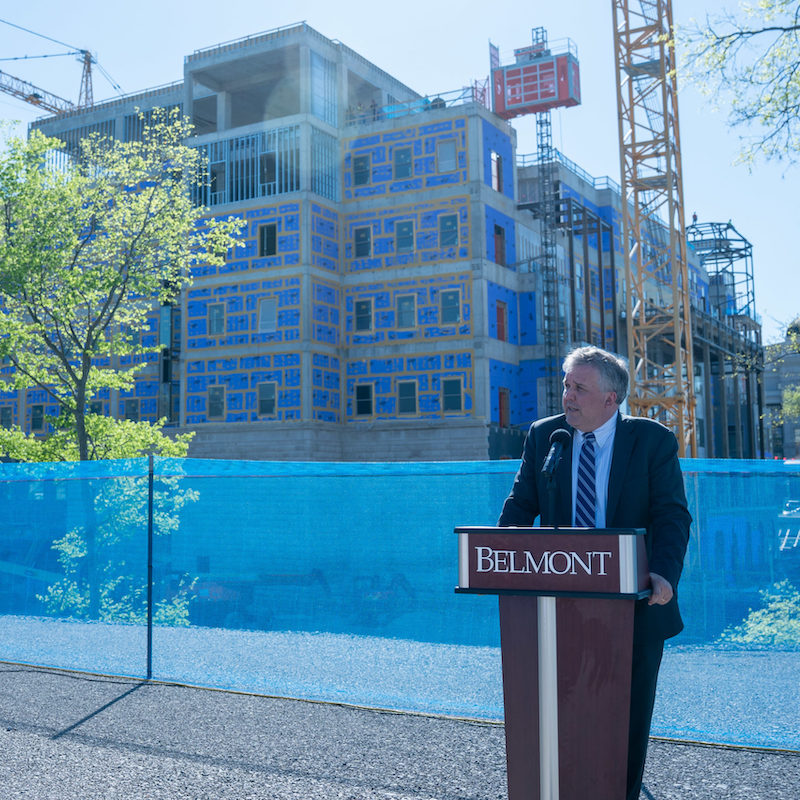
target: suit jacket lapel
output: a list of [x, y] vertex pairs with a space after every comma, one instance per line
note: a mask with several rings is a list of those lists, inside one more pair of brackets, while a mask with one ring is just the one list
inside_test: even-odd
[[606, 513], [606, 527], [615, 527], [614, 521], [624, 485], [628, 465], [635, 441], [633, 426], [626, 424], [626, 419], [618, 413], [608, 485]]

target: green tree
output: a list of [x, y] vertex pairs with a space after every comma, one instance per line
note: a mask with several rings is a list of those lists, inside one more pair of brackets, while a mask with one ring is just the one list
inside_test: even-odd
[[749, 648], [768, 648], [797, 650], [800, 646], [800, 591], [786, 579], [761, 591], [762, 607], [755, 610], [751, 609], [748, 615], [740, 624], [727, 628], [719, 638], [722, 643]]
[[[782, 415], [784, 419], [800, 420], [800, 386], [792, 385], [784, 388], [782, 400]], [[797, 358], [800, 353], [800, 325], [795, 321], [787, 330], [787, 335], [782, 350], [784, 359], [792, 358], [796, 362]]]
[[784, 417], [792, 419], [800, 419], [800, 387], [796, 386], [792, 386], [785, 389], [783, 395], [782, 409]]
[[[143, 623], [146, 618], [147, 583], [145, 577], [143, 542], [148, 520], [147, 478], [118, 476], [108, 480], [90, 482], [84, 478], [81, 486], [86, 514], [84, 523], [70, 528], [51, 544], [56, 553], [61, 574], [37, 597], [46, 613], [54, 616], [118, 623]], [[158, 624], [185, 626], [189, 624], [188, 607], [194, 580], [189, 574], [155, 577], [153, 619]], [[195, 490], [184, 488], [177, 477], [161, 478], [155, 482], [153, 528], [158, 548], [160, 540], [178, 530], [181, 508], [200, 497]]]
[[678, 34], [685, 48], [683, 70], [705, 94], [728, 107], [730, 126], [748, 129], [752, 134], [743, 138], [742, 161], [751, 164], [758, 157], [796, 163], [800, 154], [800, 0], [759, 0], [753, 3], [740, 2], [737, 14], [729, 13], [707, 17], [704, 23], [693, 22]]
[[800, 320], [796, 320], [788, 326], [785, 341], [768, 345], [765, 349], [765, 382], [768, 392], [771, 388], [779, 389], [781, 394], [780, 405], [770, 406], [766, 414], [767, 421], [773, 428], [781, 428], [788, 422], [800, 420], [800, 385], [788, 383], [787, 375], [797, 375], [800, 364]]
[[0, 352], [12, 368], [8, 381], [17, 391], [37, 386], [51, 397], [59, 410], [53, 443], [39, 446], [20, 437], [3, 439], [31, 458], [88, 459], [131, 455], [137, 441], [142, 449], [168, 449], [159, 425], [155, 430], [92, 417], [88, 410], [91, 399], [104, 389], [127, 390], [146, 363], [145, 355], [157, 349], [142, 346], [141, 335], [155, 306], [171, 303], [189, 282], [193, 263], [221, 264], [234, 242], [240, 223], [234, 219], [205, 219], [206, 210], [192, 204], [189, 190], [200, 174], [197, 151], [183, 144], [191, 129], [177, 116], [160, 112], [146, 125], [141, 141], [123, 142], [92, 136], [82, 141], [77, 152], [68, 152], [61, 141], [47, 138], [34, 130], [28, 139], [11, 138], [0, 160]]
[[[22, 462], [129, 458], [150, 452], [165, 456], [186, 456], [190, 436], [165, 436], [162, 419], [154, 424], [106, 417], [88, 412], [90, 400], [103, 389], [129, 390], [152, 349], [142, 345], [141, 337], [155, 308], [173, 301], [189, 283], [193, 262], [220, 264], [236, 240], [238, 220], [206, 220], [206, 211], [191, 204], [190, 189], [200, 174], [196, 151], [183, 145], [190, 129], [178, 117], [156, 112], [140, 141], [122, 143], [91, 136], [74, 152], [34, 131], [28, 139], [10, 138], [0, 159], [0, 356], [7, 360], [4, 378], [11, 389], [40, 388], [52, 398], [60, 413], [49, 420], [55, 429], [43, 440], [17, 429], [0, 429], [0, 451]], [[142, 556], [136, 542], [147, 527], [147, 491], [142, 478], [122, 477], [99, 482], [84, 480], [79, 485], [84, 518], [52, 543], [62, 572], [38, 597], [46, 614], [118, 622], [144, 622], [147, 587], [142, 567], [130, 562]], [[176, 477], [156, 483], [154, 530], [157, 537], [168, 536], [177, 528], [181, 506], [196, 499], [196, 492], [182, 489]], [[161, 579], [154, 615], [157, 623], [188, 624], [190, 575]]]
[[[85, 421], [89, 460], [134, 458], [150, 452], [163, 457], [186, 457], [192, 434], [167, 435], [163, 431], [164, 419], [153, 423], [143, 421], [121, 420], [94, 414], [86, 414]], [[53, 420], [55, 431], [45, 439], [26, 434], [17, 427], [10, 429], [0, 428], [0, 452], [14, 460], [24, 462], [81, 461], [75, 427], [67, 413]]]

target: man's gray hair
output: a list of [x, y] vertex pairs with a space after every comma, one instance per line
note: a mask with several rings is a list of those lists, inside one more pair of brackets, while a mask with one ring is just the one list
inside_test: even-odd
[[628, 394], [629, 375], [626, 360], [610, 352], [594, 346], [584, 346], [571, 351], [564, 360], [562, 367], [565, 374], [577, 365], [587, 365], [592, 366], [598, 370], [604, 390], [616, 392], [616, 401], [619, 406]]

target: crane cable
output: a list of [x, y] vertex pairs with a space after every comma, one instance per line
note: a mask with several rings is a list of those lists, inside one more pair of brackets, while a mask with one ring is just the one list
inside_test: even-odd
[[96, 64], [99, 70], [117, 92], [122, 95], [122, 90], [120, 86], [100, 64], [89, 51], [83, 48], [77, 48], [71, 45], [43, 34], [38, 33], [22, 26], [0, 18], [0, 23], [5, 24], [49, 41], [71, 49], [72, 52], [64, 54], [53, 54], [41, 56], [26, 56], [14, 58], [5, 58], [0, 60], [18, 60], [30, 58], [43, 58], [57, 56], [76, 54], [86, 55], [88, 52], [92, 62]]

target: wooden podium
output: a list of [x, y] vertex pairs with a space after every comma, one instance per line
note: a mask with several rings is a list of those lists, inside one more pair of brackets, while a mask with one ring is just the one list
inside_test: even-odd
[[643, 529], [615, 529], [459, 527], [459, 583], [455, 592], [499, 595], [499, 604], [509, 800], [625, 800], [634, 607], [635, 601], [649, 595], [649, 578]]

